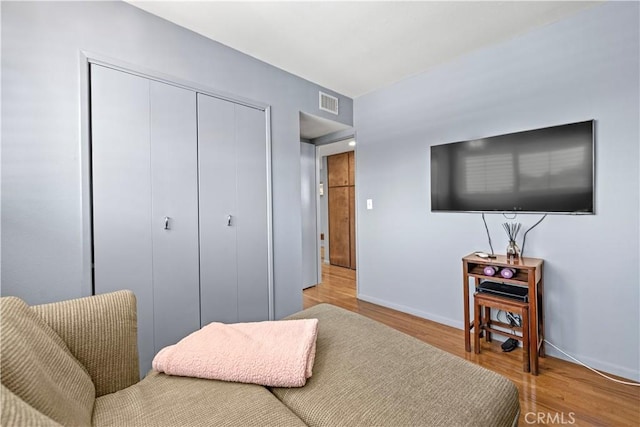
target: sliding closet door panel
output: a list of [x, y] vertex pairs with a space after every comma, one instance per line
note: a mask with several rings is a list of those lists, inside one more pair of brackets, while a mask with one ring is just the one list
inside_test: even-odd
[[236, 170], [235, 161], [236, 155], [235, 132], [235, 104], [212, 97], [198, 94], [198, 137], [200, 238], [201, 324], [205, 325], [213, 321], [230, 323], [238, 321], [237, 259], [236, 248], [236, 229], [239, 219], [236, 210]]
[[136, 294], [138, 310], [138, 344], [141, 363], [141, 373], [150, 367], [153, 354], [152, 236], [150, 223], [151, 201], [150, 141], [149, 128], [149, 80], [92, 64], [91, 70], [92, 158], [93, 231], [95, 276], [95, 293], [99, 294], [128, 288]]
[[150, 126], [151, 130], [151, 152], [152, 202], [151, 225], [153, 237], [153, 271], [155, 347], [156, 352], [168, 345], [172, 345], [200, 327], [199, 302], [198, 198], [196, 96], [195, 92], [150, 80], [151, 106]]
[[238, 320], [242, 322], [268, 320], [268, 248], [267, 199], [268, 195], [267, 182], [267, 163], [265, 115], [263, 111], [240, 105], [235, 106], [236, 115], [235, 126], [237, 154], [237, 213], [238, 219], [236, 224], [238, 268]]

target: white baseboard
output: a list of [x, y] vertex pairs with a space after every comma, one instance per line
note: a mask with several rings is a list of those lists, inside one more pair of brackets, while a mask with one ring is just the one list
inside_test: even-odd
[[[602, 372], [602, 373], [614, 375], [633, 380], [633, 381], [640, 382], [640, 371], [635, 371], [631, 369], [599, 360], [586, 356], [578, 355], [564, 349], [561, 344], [548, 340], [573, 357], [592, 368]], [[549, 355], [575, 364], [576, 363], [549, 345], [545, 344], [545, 353]]]
[[[358, 293], [357, 298], [364, 301], [406, 313], [459, 329], [463, 329], [463, 322], [426, 312], [410, 307], [362, 294]], [[595, 369], [635, 381], [640, 382], [640, 372], [624, 367], [588, 357], [579, 355], [572, 354], [568, 351], [566, 352], [572, 356]], [[574, 364], [576, 363], [547, 344], [545, 347], [547, 354], [553, 357], [567, 361]], [[495, 334], [494, 336], [496, 340], [501, 342], [507, 339]], [[554, 342], [560, 349], [562, 345]]]
[[393, 303], [373, 297], [358, 293], [357, 298], [361, 300], [392, 309], [417, 316], [429, 320], [459, 329], [463, 330], [463, 322], [426, 312], [402, 305]]

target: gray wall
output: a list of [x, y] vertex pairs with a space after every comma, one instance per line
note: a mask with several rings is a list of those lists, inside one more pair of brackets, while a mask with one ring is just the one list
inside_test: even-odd
[[301, 142], [301, 184], [302, 216], [302, 286], [305, 288], [318, 284], [318, 266], [319, 258], [317, 240], [317, 208], [316, 159], [316, 149], [315, 145], [305, 142]]
[[[430, 212], [429, 146], [433, 145], [583, 120], [596, 119], [596, 216], [551, 215], [527, 236], [526, 255], [545, 259], [545, 301], [547, 338], [561, 348], [595, 367], [639, 381], [640, 360], [639, 189], [639, 3], [617, 2], [593, 7], [575, 16], [496, 45], [466, 55], [433, 70], [355, 99], [354, 120], [358, 135], [357, 180], [358, 184], [359, 298], [462, 328], [461, 257], [475, 250], [489, 250], [480, 214]], [[500, 224], [507, 221], [501, 214], [490, 214], [488, 220], [496, 251], [504, 253], [508, 241]], [[518, 215], [517, 220], [526, 228], [535, 223], [540, 215]], [[374, 210], [365, 210], [365, 199], [373, 198]]]
[[340, 95], [340, 116], [336, 117], [318, 110], [318, 86], [121, 2], [2, 2], [2, 295], [19, 295], [31, 303], [40, 303], [78, 297], [87, 293], [87, 283], [83, 277], [82, 202], [82, 169], [80, 123], [80, 51], [84, 50], [127, 62], [218, 90], [272, 105], [272, 138], [275, 313], [278, 318], [302, 308], [301, 283], [301, 224], [299, 110], [348, 124], [352, 124], [352, 101]]

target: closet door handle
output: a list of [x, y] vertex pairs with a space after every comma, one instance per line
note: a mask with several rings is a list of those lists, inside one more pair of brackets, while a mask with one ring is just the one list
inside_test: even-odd
[[170, 217], [166, 216], [164, 218], [164, 230], [170, 230], [169, 221], [170, 221]]
[[227, 220], [227, 226], [231, 226], [232, 224], [232, 215], [228, 215]]

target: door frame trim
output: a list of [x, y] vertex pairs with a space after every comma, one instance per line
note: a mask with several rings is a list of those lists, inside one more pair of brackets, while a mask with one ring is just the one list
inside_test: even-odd
[[93, 259], [94, 255], [93, 242], [92, 181], [91, 132], [90, 65], [94, 64], [135, 75], [217, 98], [259, 110], [264, 112], [267, 174], [266, 178], [267, 194], [268, 296], [268, 305], [269, 321], [275, 318], [274, 293], [273, 218], [272, 195], [272, 169], [271, 160], [272, 150], [271, 127], [271, 105], [259, 102], [205, 86], [198, 83], [186, 80], [101, 54], [81, 50], [79, 54], [80, 112], [80, 159], [81, 181], [81, 244], [82, 262], [80, 291], [82, 296], [95, 295], [93, 267]]

